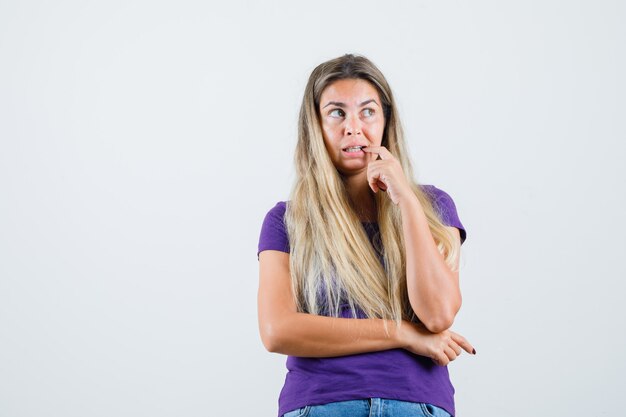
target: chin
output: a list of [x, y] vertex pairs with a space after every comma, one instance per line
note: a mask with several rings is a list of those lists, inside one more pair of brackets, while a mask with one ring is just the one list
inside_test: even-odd
[[363, 164], [360, 166], [356, 166], [354, 165], [350, 166], [346, 166], [336, 167], [337, 171], [342, 175], [344, 176], [348, 176], [357, 175], [364, 172], [367, 168], [367, 164]]

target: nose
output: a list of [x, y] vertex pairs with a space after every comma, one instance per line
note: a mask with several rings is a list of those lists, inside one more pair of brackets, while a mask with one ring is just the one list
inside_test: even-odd
[[361, 135], [361, 122], [359, 118], [357, 117], [349, 117], [346, 119], [345, 126], [345, 134], [348, 135]]

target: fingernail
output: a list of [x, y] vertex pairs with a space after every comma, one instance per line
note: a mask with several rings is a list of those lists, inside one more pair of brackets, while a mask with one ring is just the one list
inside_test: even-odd
[[476, 353], [476, 351], [474, 348], [472, 352], [475, 356]]

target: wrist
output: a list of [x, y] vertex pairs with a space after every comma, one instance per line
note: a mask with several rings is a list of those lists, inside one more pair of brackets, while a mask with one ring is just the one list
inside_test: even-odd
[[399, 203], [399, 207], [402, 212], [412, 211], [421, 206], [417, 197], [412, 191], [404, 194], [400, 199]]
[[407, 349], [408, 345], [406, 334], [408, 322], [403, 319], [399, 327], [394, 323], [395, 330], [394, 337], [395, 343], [398, 348]]

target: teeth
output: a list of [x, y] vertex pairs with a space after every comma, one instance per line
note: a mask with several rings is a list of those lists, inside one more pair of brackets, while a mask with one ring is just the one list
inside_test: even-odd
[[353, 146], [355, 147], [351, 147], [344, 149], [348, 152], [355, 152], [359, 151], [364, 147], [362, 146]]

